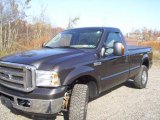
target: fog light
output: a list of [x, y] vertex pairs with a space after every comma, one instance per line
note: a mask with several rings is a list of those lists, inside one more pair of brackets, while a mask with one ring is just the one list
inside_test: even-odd
[[18, 105], [25, 107], [30, 107], [31, 106], [30, 101], [21, 99], [17, 99], [18, 103]]

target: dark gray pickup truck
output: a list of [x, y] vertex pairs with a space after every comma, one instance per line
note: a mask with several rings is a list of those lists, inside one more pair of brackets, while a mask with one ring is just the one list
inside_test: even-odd
[[6, 56], [0, 59], [0, 95], [2, 104], [8, 107], [9, 109], [33, 115], [42, 116], [54, 116], [61, 112], [66, 111], [70, 120], [86, 120], [87, 105], [90, 98], [96, 98], [101, 93], [130, 79], [134, 80], [135, 87], [141, 89], [146, 87], [148, 76], [148, 70], [152, 64], [152, 49], [148, 47], [127, 46], [125, 42], [124, 37], [119, 29], [115, 28], [101, 27], [96, 27], [92, 28], [81, 28], [66, 30], [60, 33], [47, 43], [43, 45], [42, 49], [29, 51]]

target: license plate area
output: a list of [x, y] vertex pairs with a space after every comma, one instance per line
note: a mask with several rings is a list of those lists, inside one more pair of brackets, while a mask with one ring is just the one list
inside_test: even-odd
[[12, 103], [15, 102], [11, 99], [13, 98], [9, 98], [5, 96], [1, 95], [0, 97], [1, 101], [1, 103], [5, 106], [10, 109], [13, 107]]

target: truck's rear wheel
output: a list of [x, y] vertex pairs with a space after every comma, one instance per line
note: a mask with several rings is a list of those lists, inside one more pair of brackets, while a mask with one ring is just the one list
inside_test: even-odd
[[76, 84], [73, 89], [71, 96], [69, 111], [69, 120], [86, 120], [87, 113], [87, 109], [89, 96], [89, 89], [87, 85], [81, 84]]
[[146, 87], [148, 79], [148, 68], [146, 66], [142, 65], [138, 74], [135, 76], [134, 83], [137, 88], [141, 89]]

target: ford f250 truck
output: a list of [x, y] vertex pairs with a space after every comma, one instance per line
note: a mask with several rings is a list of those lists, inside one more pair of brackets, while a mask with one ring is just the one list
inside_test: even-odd
[[48, 42], [42, 45], [42, 49], [28, 51], [7, 56], [0, 59], [0, 95], [2, 104], [6, 106], [10, 109], [14, 109], [20, 112], [27, 113], [34, 115], [45, 116], [51, 116], [63, 111], [68, 111], [69, 120], [86, 120], [88, 102], [90, 98], [95, 98], [103, 92], [130, 79], [134, 80], [135, 86], [140, 89], [145, 88], [148, 80], [148, 70], [152, 64], [152, 49], [148, 47], [131, 46], [127, 46], [124, 37], [119, 29], [106, 27], [93, 27], [91, 28], [78, 28], [64, 31], [60, 33]]

